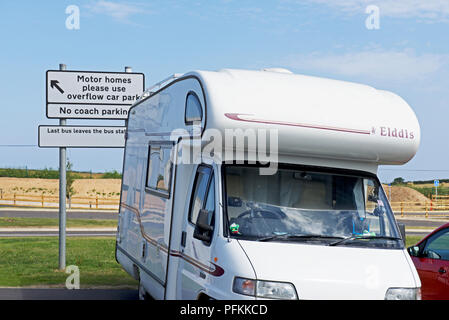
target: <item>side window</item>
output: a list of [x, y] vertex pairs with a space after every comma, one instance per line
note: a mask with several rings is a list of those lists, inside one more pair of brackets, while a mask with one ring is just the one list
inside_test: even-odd
[[214, 176], [210, 179], [210, 181], [206, 203], [204, 208], [210, 212], [208, 218], [208, 222], [210, 225], [214, 225], [214, 221], [213, 221], [215, 209], [215, 183]]
[[170, 193], [171, 176], [172, 168], [172, 145], [162, 144], [150, 144], [149, 148], [148, 163], [147, 174], [146, 187], [152, 190], [165, 195], [169, 197]]
[[449, 229], [438, 233], [433, 237], [429, 239], [424, 250], [424, 252], [428, 258], [440, 259], [445, 260], [449, 260]]
[[187, 95], [186, 99], [185, 112], [185, 123], [189, 125], [194, 124], [192, 123], [199, 121], [199, 123], [202, 119], [202, 108], [201, 103], [197, 95], [192, 91], [190, 91]]
[[212, 213], [209, 216], [208, 222], [212, 225], [213, 214], [215, 207], [215, 194], [214, 179], [211, 167], [200, 166], [197, 173], [194, 186], [194, 190], [192, 198], [189, 217], [189, 221], [194, 224], [195, 224], [198, 218], [199, 211], [202, 209], [206, 209]]

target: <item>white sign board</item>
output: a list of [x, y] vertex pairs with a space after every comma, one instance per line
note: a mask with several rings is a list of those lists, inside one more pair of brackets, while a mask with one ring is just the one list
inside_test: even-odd
[[72, 126], [42, 125], [38, 127], [38, 143], [39, 147], [60, 147], [83, 148], [123, 148], [125, 145], [125, 137], [126, 127], [120, 126]]
[[112, 72], [104, 72], [47, 70], [46, 75], [47, 118], [54, 118], [79, 119], [127, 119], [130, 106], [139, 99], [144, 90], [144, 73]]

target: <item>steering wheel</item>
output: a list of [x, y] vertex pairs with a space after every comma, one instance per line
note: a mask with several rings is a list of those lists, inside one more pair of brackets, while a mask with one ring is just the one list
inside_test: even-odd
[[281, 219], [285, 218], [285, 214], [279, 212], [266, 210], [267, 209], [251, 209], [244, 212], [237, 216], [237, 219], [241, 219], [246, 216], [249, 215], [253, 214], [257, 214], [263, 218], [270, 219]]
[[[260, 208], [253, 208], [255, 209], [250, 209], [242, 213], [235, 218], [233, 218], [231, 222], [235, 222], [239, 224], [241, 233], [244, 234], [264, 235], [268, 235], [275, 231], [277, 223], [275, 223], [265, 220], [280, 220], [286, 217], [285, 213], [282, 212], [272, 211]], [[265, 222], [264, 224], [260, 221], [252, 221], [251, 218], [262, 218]], [[265, 230], [267, 227], [269, 230]]]

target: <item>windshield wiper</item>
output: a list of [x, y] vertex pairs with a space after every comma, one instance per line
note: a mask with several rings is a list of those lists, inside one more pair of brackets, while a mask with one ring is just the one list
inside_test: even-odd
[[341, 239], [341, 240], [345, 239], [345, 238], [337, 236], [330, 236], [318, 234], [290, 234], [286, 233], [288, 234], [279, 234], [262, 238], [257, 239], [257, 241], [268, 241], [281, 239], [284, 240], [305, 239]]
[[366, 236], [360, 235], [356, 235], [348, 237], [347, 237], [337, 241], [329, 244], [329, 246], [335, 246], [342, 243], [349, 241], [361, 239], [376, 239], [395, 240], [402, 240], [402, 238], [387, 236], [376, 236], [364, 235]]

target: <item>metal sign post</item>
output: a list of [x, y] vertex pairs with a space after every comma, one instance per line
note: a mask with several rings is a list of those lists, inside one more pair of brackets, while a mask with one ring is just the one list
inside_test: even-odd
[[[66, 265], [66, 162], [66, 147], [59, 147], [59, 168], [60, 172], [59, 187], [59, 269], [61, 270], [65, 269]], [[59, 119], [59, 126], [66, 126], [66, 119]], [[67, 69], [65, 64], [59, 64], [59, 70], [63, 71]]]

